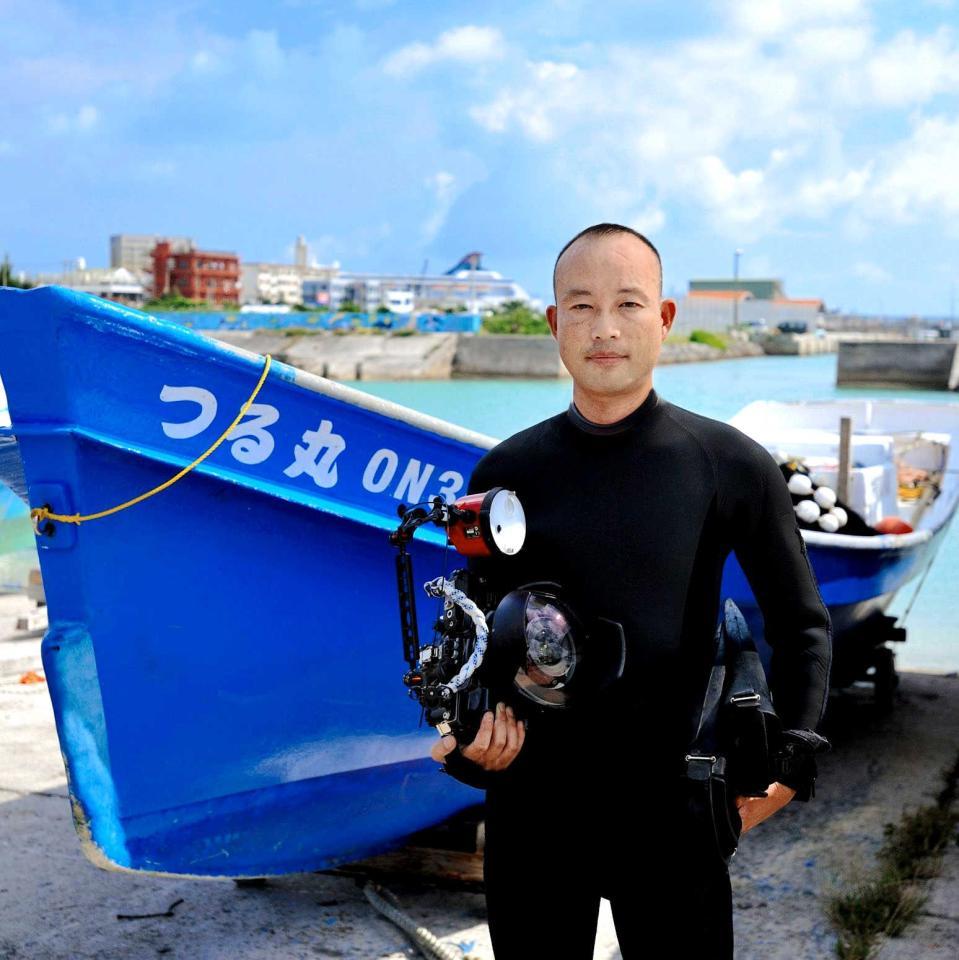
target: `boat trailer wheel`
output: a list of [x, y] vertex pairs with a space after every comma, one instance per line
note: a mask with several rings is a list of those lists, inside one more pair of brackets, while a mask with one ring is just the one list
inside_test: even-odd
[[874, 650], [873, 662], [874, 672], [873, 680], [874, 686], [874, 701], [877, 708], [882, 712], [886, 712], [892, 709], [894, 705], [895, 691], [899, 684], [899, 677], [895, 668], [895, 658], [894, 651], [885, 645], [878, 645]]

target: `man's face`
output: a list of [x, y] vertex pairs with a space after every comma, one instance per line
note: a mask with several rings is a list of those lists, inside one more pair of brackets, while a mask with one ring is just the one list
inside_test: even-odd
[[547, 318], [561, 356], [577, 387], [597, 399], [627, 398], [634, 394], [641, 395], [648, 390], [663, 341], [671, 326], [677, 308], [673, 300], [661, 300], [661, 280], [658, 261], [652, 250], [631, 234], [620, 233], [599, 237], [584, 237], [573, 244], [561, 257], [556, 270], [556, 305], [547, 308]]

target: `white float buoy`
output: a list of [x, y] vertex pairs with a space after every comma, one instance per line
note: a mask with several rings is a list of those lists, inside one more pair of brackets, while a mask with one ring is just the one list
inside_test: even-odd
[[840, 528], [846, 525], [848, 521], [848, 516], [847, 512], [843, 507], [835, 506], [829, 512], [838, 519]]
[[820, 516], [820, 508], [813, 500], [802, 500], [793, 507], [800, 520], [807, 523], [814, 523]]
[[812, 482], [809, 476], [798, 473], [794, 473], [789, 477], [788, 484], [788, 488], [791, 493], [800, 496], [808, 496], [812, 491]]
[[814, 491], [813, 496], [817, 504], [825, 510], [831, 508], [836, 504], [837, 496], [834, 490], [826, 486], [820, 486]]
[[826, 532], [833, 533], [837, 531], [840, 525], [838, 519], [834, 513], [830, 512], [821, 514], [818, 519], [819, 527]]

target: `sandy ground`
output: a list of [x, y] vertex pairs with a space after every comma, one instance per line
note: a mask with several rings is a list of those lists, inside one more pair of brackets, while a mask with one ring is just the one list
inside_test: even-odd
[[[353, 879], [303, 873], [271, 880], [265, 889], [238, 889], [231, 881], [183, 880], [102, 871], [84, 859], [73, 826], [46, 685], [20, 686], [14, 673], [0, 669], [0, 960], [79, 958], [232, 958], [401, 958], [415, 955], [402, 933], [374, 911]], [[744, 837], [732, 866], [737, 952], [739, 960], [801, 960], [834, 956], [834, 938], [822, 913], [822, 896], [868, 867], [882, 840], [883, 824], [896, 820], [905, 809], [930, 802], [940, 784], [939, 773], [953, 758], [959, 741], [959, 681], [958, 677], [903, 673], [898, 708], [890, 716], [876, 717], [866, 690], [832, 698], [827, 731], [836, 747], [822, 762], [817, 798], [807, 804], [794, 802]], [[393, 884], [404, 909], [443, 940], [482, 960], [491, 960], [483, 895], [437, 889], [426, 884]], [[959, 956], [959, 920], [932, 916], [942, 928], [896, 956], [921, 957]], [[594, 960], [620, 957], [608, 904], [603, 900]], [[122, 921], [117, 914], [163, 913], [181, 898], [169, 916]]]

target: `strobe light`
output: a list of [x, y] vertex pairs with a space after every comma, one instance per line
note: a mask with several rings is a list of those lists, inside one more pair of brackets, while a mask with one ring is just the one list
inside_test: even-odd
[[401, 524], [389, 539], [398, 548], [397, 577], [404, 658], [410, 667], [403, 679], [410, 695], [421, 703], [425, 720], [443, 733], [453, 732], [460, 743], [471, 743], [485, 710], [504, 700], [522, 717], [568, 707], [606, 688], [610, 682], [622, 675], [625, 658], [625, 641], [621, 624], [597, 617], [584, 624], [564, 599], [560, 585], [544, 581], [528, 584], [504, 595], [494, 593], [483, 576], [462, 568], [423, 584], [428, 596], [443, 600], [431, 643], [419, 645], [411, 556], [405, 547], [422, 524], [432, 522], [447, 529], [447, 542], [467, 557], [510, 557], [522, 549], [526, 533], [525, 512], [515, 492], [498, 487], [487, 492], [467, 495], [450, 505], [435, 497], [429, 509], [400, 507]]
[[467, 495], [457, 500], [451, 507], [447, 530], [449, 541], [464, 556], [488, 556], [495, 553], [510, 555], [516, 554], [521, 548], [525, 540], [526, 530], [525, 512], [515, 492], [500, 488], [494, 488], [485, 493]]

